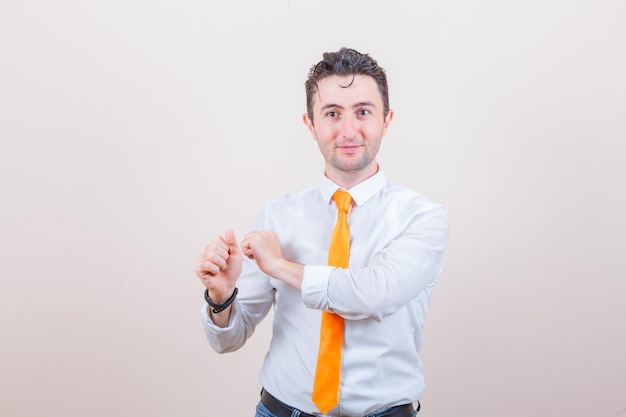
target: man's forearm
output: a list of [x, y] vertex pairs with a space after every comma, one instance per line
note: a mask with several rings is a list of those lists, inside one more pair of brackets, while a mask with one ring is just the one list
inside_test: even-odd
[[300, 291], [302, 286], [303, 274], [304, 265], [289, 261], [283, 258], [276, 265], [271, 271], [264, 271], [269, 275], [284, 282]]

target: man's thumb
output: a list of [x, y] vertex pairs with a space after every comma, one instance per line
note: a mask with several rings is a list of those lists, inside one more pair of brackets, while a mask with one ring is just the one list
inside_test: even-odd
[[228, 244], [229, 248], [229, 253], [232, 254], [240, 252], [240, 249], [234, 232], [232, 229], [228, 229], [225, 233], [224, 239], [227, 244]]

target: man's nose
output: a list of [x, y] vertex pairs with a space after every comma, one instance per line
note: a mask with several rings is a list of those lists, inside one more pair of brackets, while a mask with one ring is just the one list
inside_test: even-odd
[[347, 139], [351, 139], [355, 136], [356, 128], [356, 122], [353, 117], [347, 117], [343, 119], [341, 129], [341, 135]]

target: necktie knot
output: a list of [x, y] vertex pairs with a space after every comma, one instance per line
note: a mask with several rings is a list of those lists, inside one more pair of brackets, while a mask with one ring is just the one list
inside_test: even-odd
[[351, 205], [352, 201], [352, 196], [347, 192], [342, 190], [338, 190], [334, 193], [333, 198], [337, 206], [338, 210], [347, 213]]

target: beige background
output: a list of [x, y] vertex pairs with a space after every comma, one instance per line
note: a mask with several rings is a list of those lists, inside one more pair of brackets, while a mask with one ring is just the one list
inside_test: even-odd
[[431, 305], [423, 352], [427, 375], [423, 416], [534, 416], [603, 417], [626, 416], [626, 269], [625, 254], [626, 60], [626, 3], [619, 1], [355, 1], [303, 0], [218, 2], [196, 1], [7, 1], [0, 6], [0, 416], [7, 417], [253, 416], [259, 388], [257, 374], [271, 333], [268, 320], [241, 351], [220, 357], [205, 342], [200, 320], [202, 289], [192, 270], [197, 253], [215, 235], [232, 226], [240, 237], [267, 199], [315, 182], [322, 171], [322, 159], [299, 118], [304, 110], [304, 81], [309, 67], [326, 51], [347, 45], [372, 54], [388, 70], [394, 119], [379, 158], [389, 176], [448, 206], [453, 227], [445, 269]]

